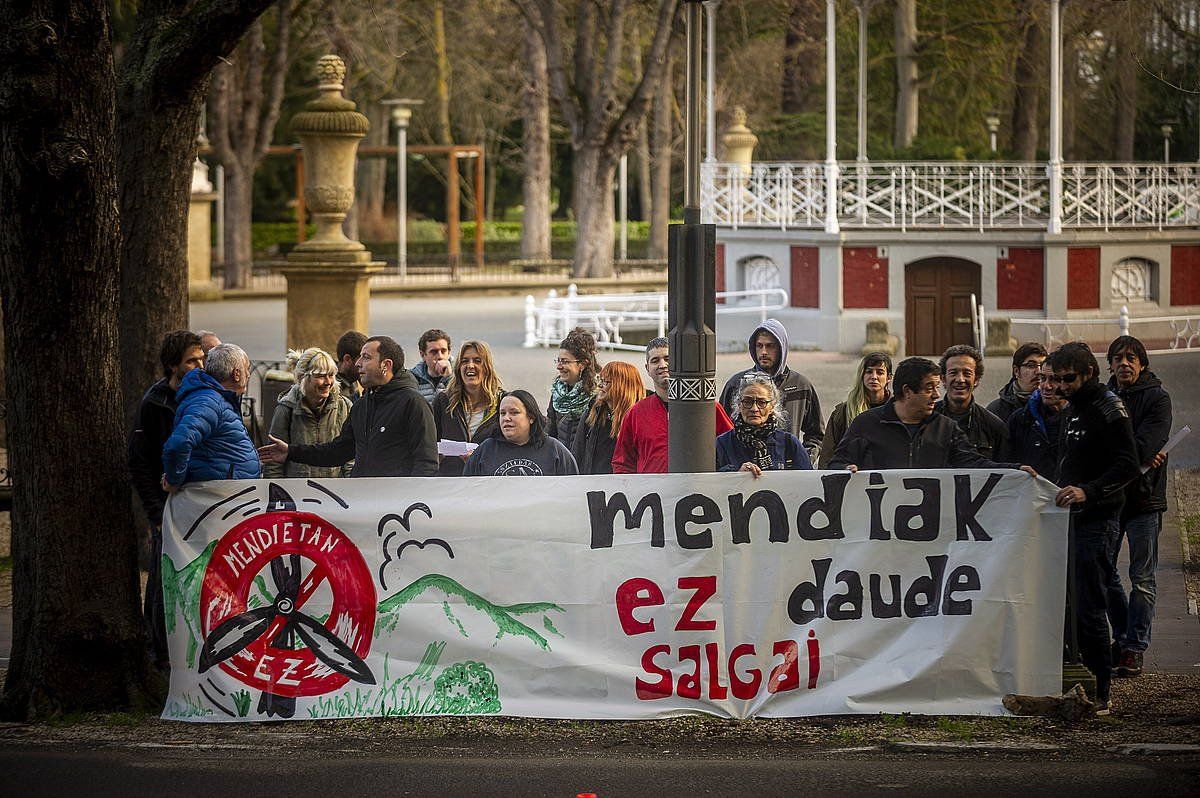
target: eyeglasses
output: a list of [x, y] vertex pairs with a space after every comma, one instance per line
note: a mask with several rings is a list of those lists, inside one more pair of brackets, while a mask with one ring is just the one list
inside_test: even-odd
[[1065, 373], [1060, 375], [1058, 374], [1043, 376], [1042, 381], [1053, 384], [1064, 383], [1073, 383], [1078, 379], [1079, 375], [1078, 373]]
[[1041, 363], [1034, 361], [1027, 361], [1020, 364], [1019, 368], [1030, 370], [1035, 370], [1040, 369]]
[[563, 366], [575, 364], [581, 362], [577, 360], [569, 360], [558, 358], [553, 361], [556, 366]]
[[597, 378], [595, 382], [596, 388], [604, 388], [608, 386], [608, 381], [601, 378]]
[[773, 400], [764, 398], [744, 397], [738, 402], [742, 407], [749, 408], [755, 407], [761, 409], [765, 409], [773, 404]]

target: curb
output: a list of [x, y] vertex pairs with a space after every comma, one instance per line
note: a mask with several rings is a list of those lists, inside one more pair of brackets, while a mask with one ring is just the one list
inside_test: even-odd
[[891, 752], [904, 753], [994, 753], [998, 754], [1031, 753], [1045, 754], [1050, 753], [1060, 753], [1066, 750], [1064, 746], [1042, 743], [1019, 743], [989, 742], [966, 743], [910, 741], [912, 742], [888, 742], [884, 747]]

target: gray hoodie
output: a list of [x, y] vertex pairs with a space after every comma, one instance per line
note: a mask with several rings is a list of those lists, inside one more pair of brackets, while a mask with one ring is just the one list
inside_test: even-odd
[[784, 410], [787, 414], [788, 431], [802, 440], [813, 462], [817, 461], [824, 432], [818, 396], [812, 383], [801, 374], [788, 368], [787, 363], [789, 338], [785, 326], [777, 319], [767, 319], [752, 332], [748, 340], [748, 350], [753, 364], [752, 368], [734, 374], [725, 385], [720, 398], [720, 402], [732, 418], [735, 414], [734, 399], [744, 375], [762, 371], [757, 361], [754, 343], [759, 333], [765, 332], [773, 336], [780, 344], [780, 358], [770, 375], [783, 395]]

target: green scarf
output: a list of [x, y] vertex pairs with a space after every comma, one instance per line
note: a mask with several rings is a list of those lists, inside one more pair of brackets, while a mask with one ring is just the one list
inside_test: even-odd
[[551, 405], [558, 414], [566, 416], [580, 417], [586, 410], [594, 395], [584, 392], [584, 382], [582, 378], [569, 388], [559, 377], [552, 383], [551, 398]]

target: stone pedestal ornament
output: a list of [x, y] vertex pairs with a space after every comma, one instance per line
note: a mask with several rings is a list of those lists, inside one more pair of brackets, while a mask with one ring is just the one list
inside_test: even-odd
[[335, 54], [319, 58], [315, 71], [320, 95], [293, 118], [291, 128], [302, 144], [306, 175], [305, 204], [317, 228], [315, 236], [293, 248], [282, 271], [288, 281], [287, 304], [287, 347], [297, 349], [318, 346], [333, 354], [338, 338], [349, 329], [368, 332], [369, 276], [382, 269], [382, 262], [374, 262], [362, 243], [346, 237], [342, 224], [354, 201], [354, 177], [357, 147], [369, 128], [368, 118], [357, 112], [355, 103], [342, 96], [346, 66]]
[[740, 106], [735, 106], [732, 111], [732, 123], [721, 137], [724, 148], [725, 161], [739, 165], [746, 176], [750, 173], [754, 150], [758, 142], [758, 137], [746, 126], [747, 116], [745, 109]]
[[212, 281], [212, 207], [217, 197], [208, 174], [208, 167], [197, 158], [193, 166], [188, 221], [188, 246], [187, 250], [189, 294], [190, 300], [203, 300], [219, 298], [221, 289]]

